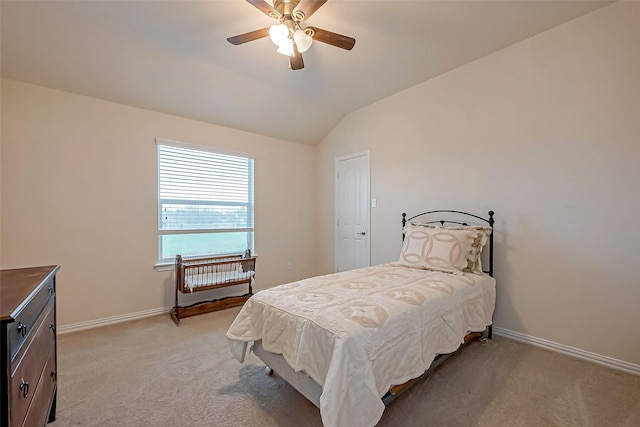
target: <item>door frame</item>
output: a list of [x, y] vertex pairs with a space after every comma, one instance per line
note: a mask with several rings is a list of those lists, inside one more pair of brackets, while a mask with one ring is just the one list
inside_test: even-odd
[[369, 149], [351, 154], [338, 157], [334, 159], [334, 218], [333, 222], [334, 230], [334, 242], [333, 246], [334, 254], [334, 265], [333, 270], [337, 273], [338, 261], [338, 253], [337, 246], [339, 238], [338, 233], [338, 215], [339, 211], [338, 202], [338, 168], [339, 162], [359, 157], [366, 157], [367, 179], [366, 193], [367, 207], [366, 211], [367, 215], [367, 244], [366, 251], [367, 265], [370, 265], [371, 261], [371, 177], [370, 154]]

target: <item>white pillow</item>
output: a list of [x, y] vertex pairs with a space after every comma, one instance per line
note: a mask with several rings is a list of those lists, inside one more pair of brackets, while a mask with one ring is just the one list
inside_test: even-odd
[[492, 228], [488, 226], [472, 225], [448, 224], [443, 225], [439, 224], [413, 222], [409, 223], [414, 226], [436, 229], [461, 230], [470, 231], [469, 237], [472, 238], [472, 242], [466, 256], [467, 264], [461, 271], [470, 272], [477, 274], [482, 274], [481, 253], [484, 246], [488, 241], [488, 237], [492, 232]]
[[478, 230], [453, 230], [439, 227], [416, 225], [410, 223], [405, 226], [405, 237], [400, 256], [399, 264], [410, 267], [441, 271], [452, 273], [460, 272], [468, 268], [469, 264], [467, 258], [474, 250], [473, 244], [477, 239], [482, 240], [482, 233]]

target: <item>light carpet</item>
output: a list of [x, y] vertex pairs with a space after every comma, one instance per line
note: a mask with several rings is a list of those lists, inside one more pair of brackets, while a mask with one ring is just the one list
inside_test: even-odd
[[[58, 343], [58, 401], [57, 420], [50, 426], [213, 426], [290, 427], [322, 425], [319, 410], [279, 377], [266, 375], [261, 361], [251, 354], [244, 365], [231, 358], [224, 334], [240, 308], [235, 308], [184, 319], [179, 327], [175, 325], [167, 314], [59, 336]], [[487, 344], [471, 343], [388, 405], [379, 425], [388, 427], [465, 426], [608, 426], [640, 427], [640, 377], [611, 369], [501, 337], [495, 337]]]

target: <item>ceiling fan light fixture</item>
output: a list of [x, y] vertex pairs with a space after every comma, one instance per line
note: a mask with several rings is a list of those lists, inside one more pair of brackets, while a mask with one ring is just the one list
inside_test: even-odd
[[304, 53], [312, 46], [313, 38], [304, 31], [299, 29], [294, 32], [294, 39], [297, 48], [300, 53]]
[[269, 35], [271, 39], [274, 44], [280, 47], [284, 44], [286, 44], [289, 39], [289, 28], [284, 24], [278, 24], [270, 27], [269, 31]]
[[290, 39], [286, 39], [283, 43], [283, 44], [278, 47], [277, 52], [279, 53], [290, 57], [294, 55], [293, 46], [293, 41]]

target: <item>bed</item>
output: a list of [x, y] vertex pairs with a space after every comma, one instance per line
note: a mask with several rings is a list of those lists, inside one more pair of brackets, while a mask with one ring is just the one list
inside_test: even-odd
[[[413, 380], [438, 364], [476, 334], [483, 338], [491, 338], [492, 317], [495, 304], [495, 280], [493, 276], [493, 211], [486, 219], [463, 211], [428, 211], [408, 218], [402, 214], [403, 244], [398, 261], [349, 271], [325, 275], [282, 285], [259, 292], [247, 301], [227, 332], [231, 352], [242, 363], [247, 351], [252, 351], [320, 409], [323, 424], [327, 427], [366, 427], [375, 425], [381, 418], [385, 405]], [[482, 269], [482, 251], [487, 247], [488, 269]]]

